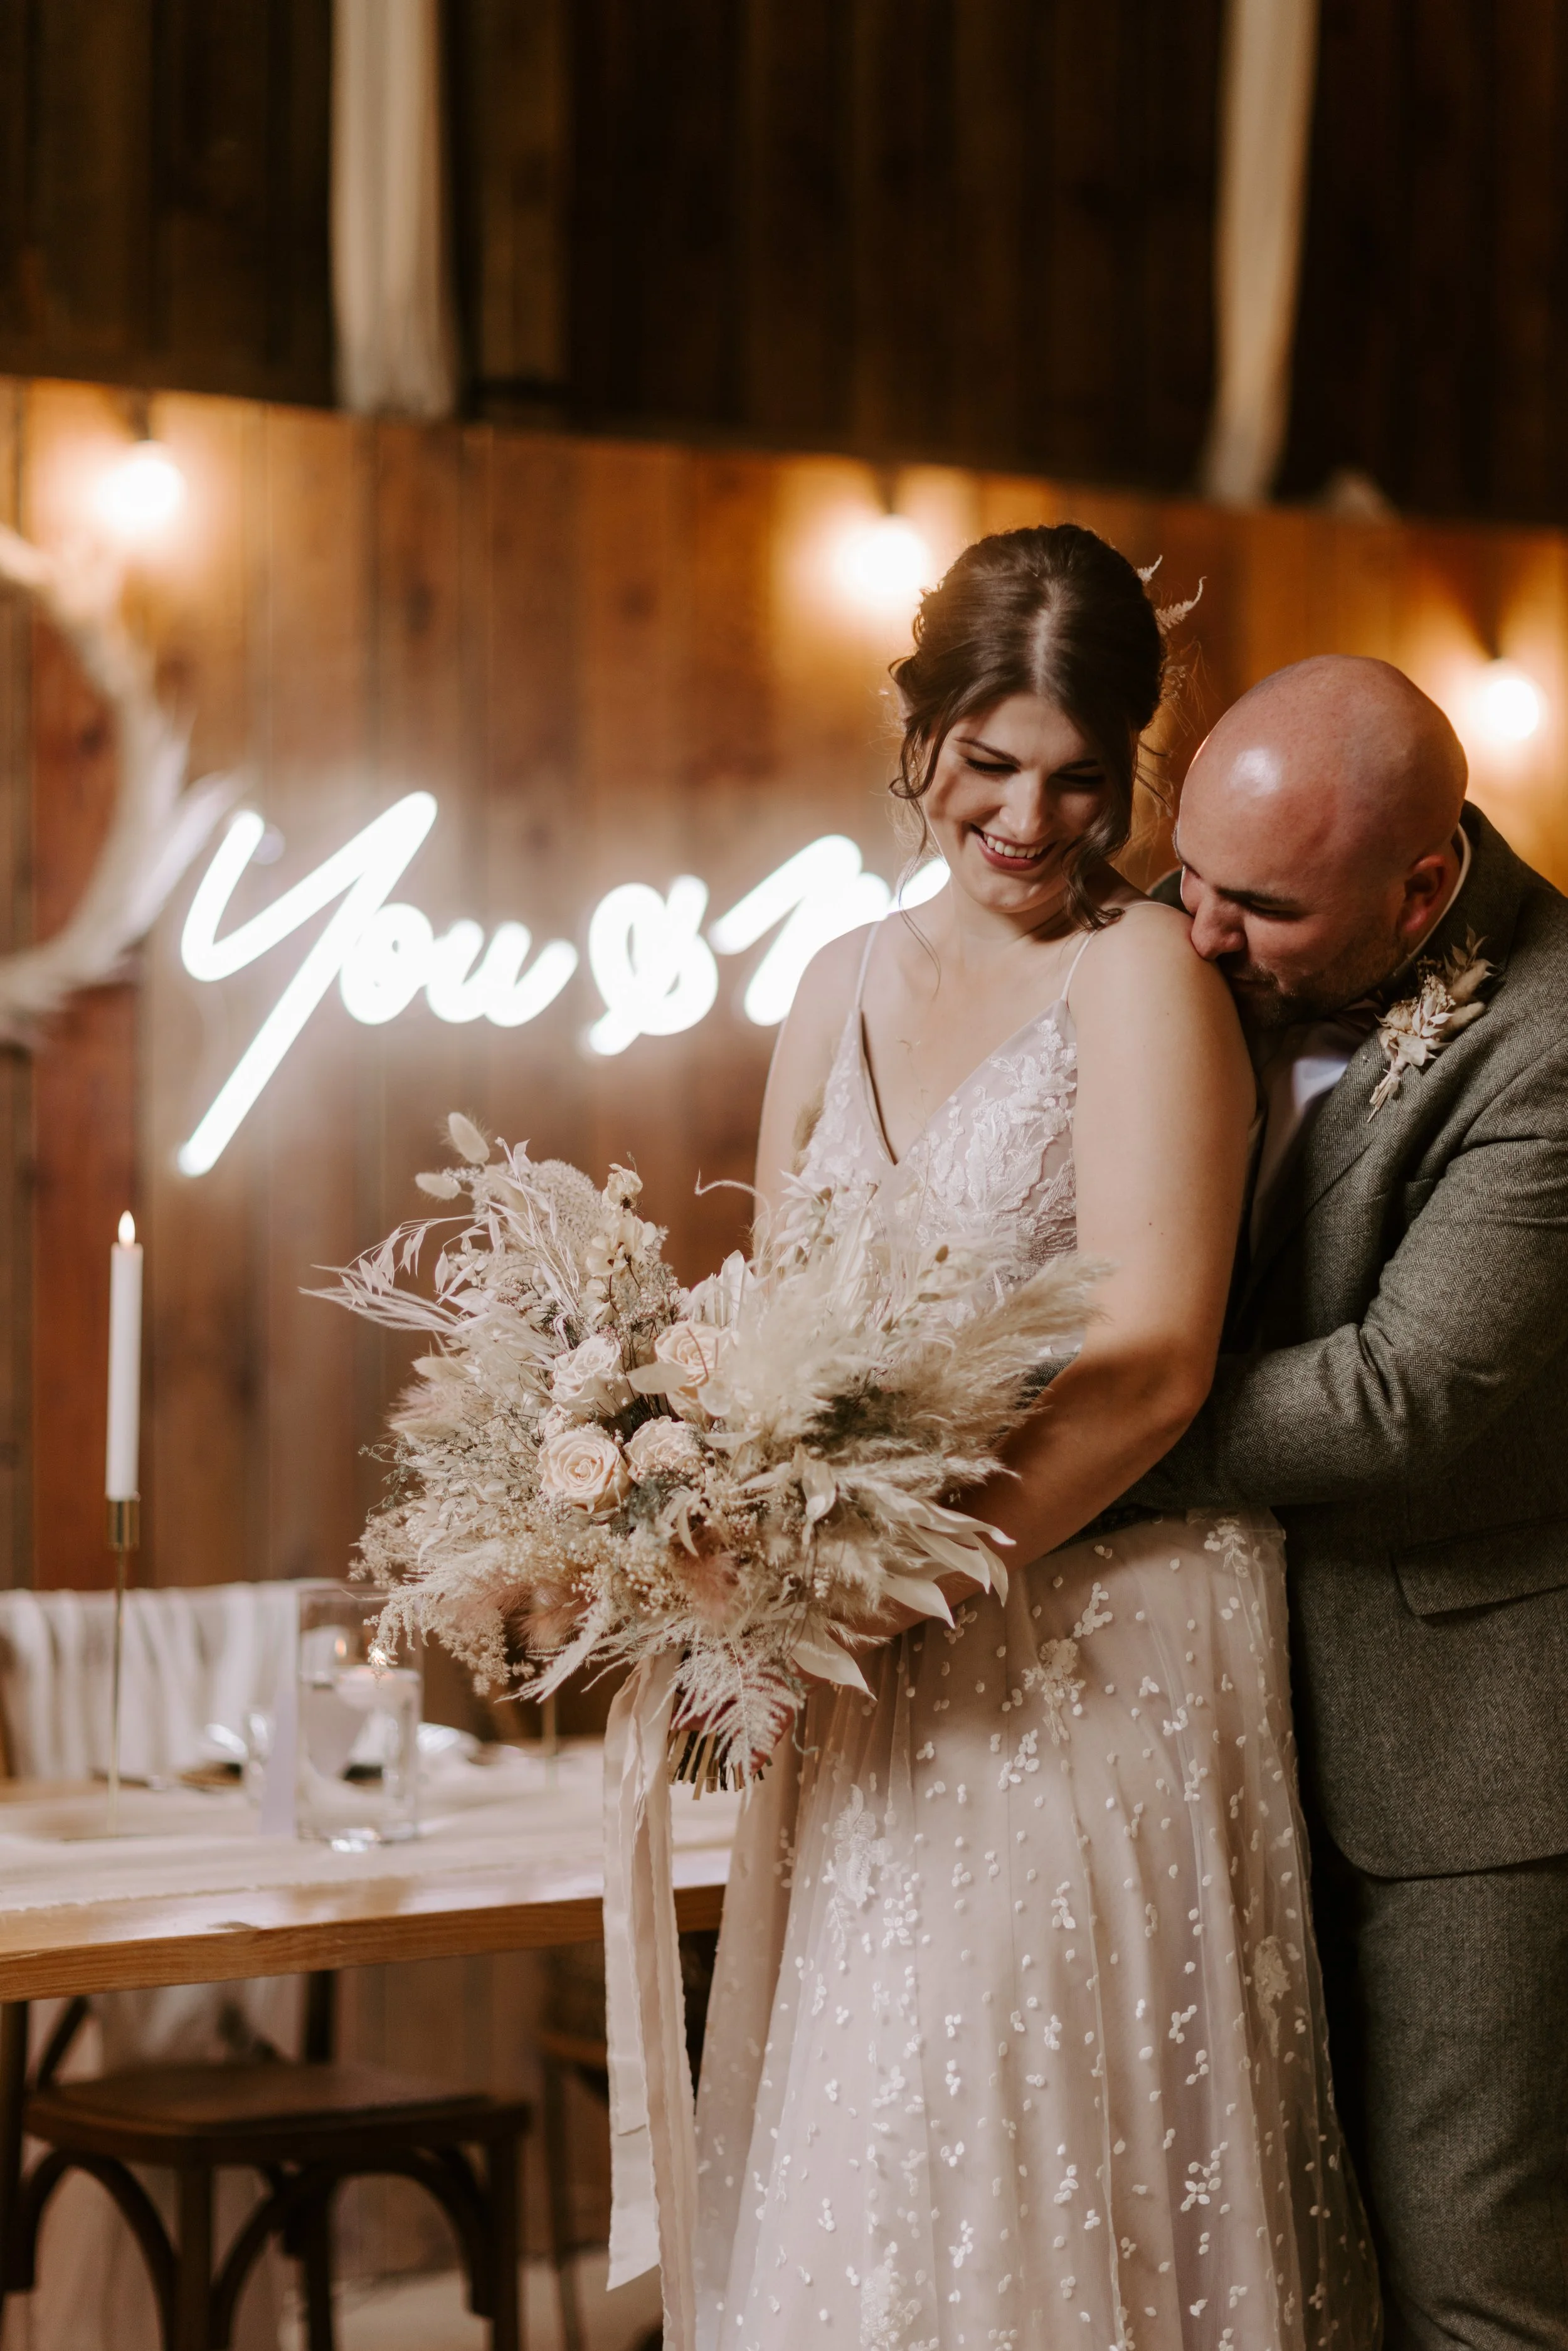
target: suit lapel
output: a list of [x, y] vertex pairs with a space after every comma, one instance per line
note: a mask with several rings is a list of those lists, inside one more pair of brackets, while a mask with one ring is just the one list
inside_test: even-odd
[[[1271, 1201], [1242, 1285], [1237, 1311], [1244, 1311], [1280, 1250], [1322, 1196], [1369, 1150], [1396, 1157], [1408, 1120], [1416, 1113], [1426, 1071], [1407, 1071], [1399, 1090], [1374, 1118], [1370, 1098], [1387, 1064], [1375, 1030], [1356, 1051], [1335, 1087], [1310, 1123], [1296, 1161]], [[1421, 949], [1418, 960], [1443, 957], [1474, 932], [1481, 951], [1496, 967], [1485, 992], [1490, 1001], [1502, 980], [1527, 871], [1480, 811], [1467, 803], [1462, 820], [1471, 841], [1472, 860], [1465, 888]], [[1390, 991], [1391, 1003], [1414, 986], [1414, 975], [1410, 973]]]

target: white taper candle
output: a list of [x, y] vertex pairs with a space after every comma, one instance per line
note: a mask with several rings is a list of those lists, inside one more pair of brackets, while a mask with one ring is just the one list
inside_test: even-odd
[[142, 1248], [136, 1242], [133, 1219], [129, 1212], [120, 1217], [118, 1240], [111, 1249], [106, 1493], [110, 1500], [131, 1499], [139, 1494], [139, 1434], [141, 1344]]

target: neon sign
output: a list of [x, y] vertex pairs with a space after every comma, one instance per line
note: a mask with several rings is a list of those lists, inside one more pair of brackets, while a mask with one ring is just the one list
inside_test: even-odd
[[[486, 942], [480, 924], [459, 919], [439, 935], [420, 909], [390, 897], [436, 820], [434, 797], [420, 790], [400, 799], [269, 906], [220, 939], [217, 930], [267, 828], [251, 810], [235, 816], [195, 893], [181, 938], [182, 962], [197, 981], [218, 982], [257, 960], [337, 900], [340, 902], [176, 1158], [183, 1173], [199, 1176], [213, 1166], [335, 980], [347, 1012], [362, 1024], [382, 1025], [406, 1010], [421, 989], [436, 1018], [456, 1024], [484, 1019], [503, 1029], [523, 1026], [553, 1005], [579, 967], [579, 950], [567, 939], [549, 939], [538, 950], [525, 924], [503, 921]], [[638, 1037], [673, 1034], [698, 1024], [718, 994], [717, 956], [741, 955], [776, 931], [744, 990], [743, 1011], [757, 1026], [775, 1026], [785, 1017], [808, 961], [830, 939], [886, 914], [894, 902], [889, 883], [863, 869], [859, 847], [844, 835], [826, 835], [800, 850], [706, 928], [708, 886], [695, 875], [677, 875], [664, 894], [643, 882], [622, 884], [601, 900], [587, 924], [587, 964], [605, 1008], [586, 1031], [586, 1047], [605, 1057], [625, 1050]], [[944, 886], [947, 870], [938, 858], [922, 867], [899, 894], [901, 906], [922, 904]]]

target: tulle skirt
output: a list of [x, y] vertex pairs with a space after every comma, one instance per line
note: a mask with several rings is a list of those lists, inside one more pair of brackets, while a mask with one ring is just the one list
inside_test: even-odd
[[987, 1596], [887, 1646], [866, 1670], [873, 1696], [822, 1690], [747, 1806], [727, 1894], [698, 2105], [701, 2218], [696, 2249], [701, 2351], [776, 2351], [813, 2342], [845, 2351], [1314, 2351], [1376, 2343], [1375, 2268], [1333, 2108], [1290, 1725], [1281, 1538], [1271, 1520], [1191, 1514], [1076, 1543], [1014, 1574], [1006, 1604]]

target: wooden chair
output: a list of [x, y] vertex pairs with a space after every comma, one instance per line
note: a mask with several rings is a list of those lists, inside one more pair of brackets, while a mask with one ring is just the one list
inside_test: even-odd
[[[61, 2085], [55, 2074], [88, 2004], [73, 2001], [43, 2055], [25, 2102], [25, 2130], [50, 2148], [17, 2187], [5, 2254], [4, 2290], [29, 2291], [35, 2280], [39, 2228], [51, 2192], [71, 2168], [99, 2180], [134, 2231], [152, 2280], [165, 2351], [225, 2351], [240, 2292], [265, 2243], [275, 2235], [300, 2266], [310, 2351], [333, 2351], [331, 2205], [339, 2186], [355, 2176], [402, 2176], [414, 2180], [440, 2202], [455, 2230], [467, 2275], [470, 2308], [488, 2320], [493, 2351], [520, 2351], [518, 2200], [520, 2145], [531, 2120], [526, 2104], [461, 2094], [376, 2068], [333, 2062], [335, 1979], [328, 1973], [309, 1979], [305, 2059], [204, 2067], [154, 2067]], [[269, 2190], [219, 2261], [213, 2241], [214, 2175], [231, 2166], [260, 2172]], [[172, 2240], [132, 2164], [169, 2167], [178, 2181], [178, 2234]]]

